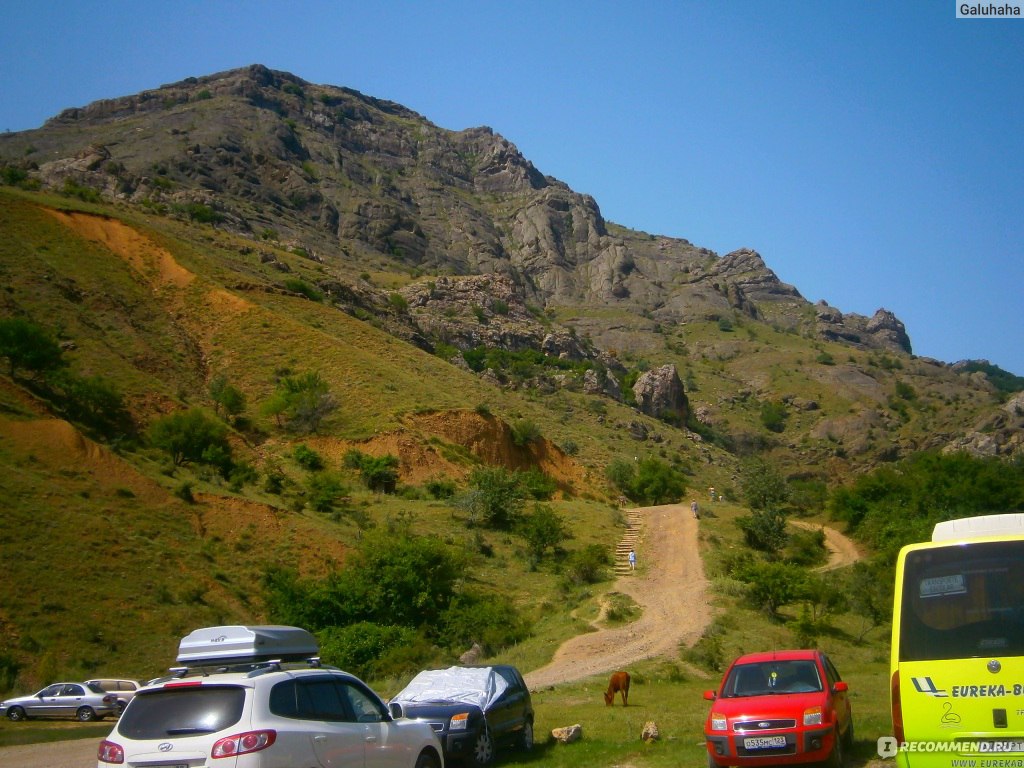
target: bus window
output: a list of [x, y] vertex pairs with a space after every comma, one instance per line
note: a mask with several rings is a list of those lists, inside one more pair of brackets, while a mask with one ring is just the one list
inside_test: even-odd
[[1024, 542], [977, 542], [970, 545], [924, 549], [907, 553], [903, 581], [899, 657], [901, 661], [935, 660], [986, 656], [994, 653], [1024, 656]]

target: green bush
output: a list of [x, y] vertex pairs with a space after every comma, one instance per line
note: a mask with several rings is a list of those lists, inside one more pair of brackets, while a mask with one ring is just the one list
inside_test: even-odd
[[597, 544], [589, 544], [583, 548], [572, 552], [566, 560], [564, 572], [565, 577], [570, 585], [581, 585], [598, 583], [606, 578], [606, 569], [611, 563], [611, 558], [606, 548]]
[[804, 587], [806, 572], [802, 567], [780, 562], [750, 562], [738, 575], [746, 585], [747, 594], [752, 604], [772, 615], [777, 615], [779, 608], [792, 602], [799, 598]]
[[545, 474], [540, 469], [533, 467], [523, 472], [519, 472], [519, 481], [526, 495], [533, 499], [542, 501], [551, 499], [557, 489], [557, 484], [554, 479]]
[[318, 512], [324, 513], [333, 511], [341, 498], [347, 494], [347, 488], [339, 476], [329, 472], [318, 472], [309, 476], [306, 486], [307, 490], [306, 502], [311, 509]]
[[453, 497], [457, 489], [455, 482], [447, 478], [431, 478], [425, 483], [424, 487], [433, 499], [447, 499]]
[[769, 553], [776, 553], [786, 544], [788, 536], [786, 529], [786, 518], [782, 513], [776, 510], [762, 510], [754, 510], [751, 515], [742, 516], [736, 519], [736, 524], [743, 531], [746, 543], [750, 548]]
[[788, 414], [785, 404], [780, 402], [772, 402], [766, 401], [761, 404], [760, 411], [760, 418], [763, 426], [771, 432], [780, 433], [784, 431]]
[[292, 454], [293, 458], [299, 466], [308, 471], [314, 472], [322, 470], [325, 466], [324, 458], [313, 449], [309, 448], [306, 444], [300, 444], [293, 449]]
[[151, 425], [148, 433], [151, 444], [169, 454], [175, 466], [180, 466], [191, 462], [212, 464], [225, 468], [230, 460], [231, 449], [227, 439], [227, 428], [218, 420], [209, 416], [202, 410], [194, 408], [186, 411], [179, 411], [157, 419]]
[[473, 470], [468, 480], [468, 489], [457, 501], [457, 506], [468, 512], [470, 525], [481, 525], [485, 527], [504, 529], [510, 528], [518, 521], [525, 503], [525, 493], [517, 473], [510, 472], [502, 467], [479, 467]]
[[519, 531], [526, 541], [530, 555], [537, 560], [543, 558], [548, 551], [556, 548], [568, 537], [569, 532], [562, 517], [547, 505], [538, 505], [534, 507], [532, 514], [526, 516], [522, 522]]
[[323, 301], [324, 297], [322, 292], [305, 281], [298, 278], [287, 278], [284, 283], [285, 288], [290, 292], [302, 295], [311, 300], [319, 303]]
[[513, 443], [517, 446], [523, 447], [530, 443], [539, 439], [541, 435], [539, 427], [533, 422], [527, 419], [519, 419], [511, 425], [511, 435]]
[[[321, 657], [325, 663], [337, 666], [360, 677], [376, 679], [404, 675], [429, 661], [434, 653], [433, 648], [427, 644], [415, 629], [391, 624], [380, 624], [368, 621], [362, 621], [346, 626], [334, 626], [325, 628], [317, 632]], [[418, 664], [409, 667], [408, 648], [417, 648]], [[401, 662], [396, 663], [396, 658], [402, 658]]]
[[0, 318], [0, 355], [8, 360], [9, 375], [14, 379], [19, 369], [39, 373], [57, 369], [63, 365], [62, 352], [59, 344], [49, 333], [40, 326], [24, 318]]

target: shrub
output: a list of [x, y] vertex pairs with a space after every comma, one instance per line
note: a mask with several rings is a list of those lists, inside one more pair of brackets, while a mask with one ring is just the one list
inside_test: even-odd
[[554, 480], [535, 467], [519, 473], [519, 480], [525, 493], [531, 498], [538, 500], [549, 500], [554, 494], [557, 489], [557, 485]]
[[424, 663], [434, 654], [432, 649], [413, 628], [365, 621], [361, 621], [347, 626], [334, 626], [326, 628], [317, 633], [321, 656], [325, 663], [332, 664], [363, 678], [377, 678], [405, 674], [408, 670], [401, 664], [395, 665], [393, 654], [396, 649], [417, 646]]
[[53, 370], [63, 365], [61, 348], [55, 339], [39, 325], [23, 318], [0, 318], [0, 356], [7, 358], [9, 374], [13, 379], [18, 369], [24, 369], [37, 373]]
[[285, 288], [289, 291], [305, 296], [306, 298], [319, 303], [323, 301], [324, 297], [323, 293], [302, 279], [296, 278], [290, 278], [285, 280]]
[[315, 433], [323, 420], [337, 409], [338, 405], [325, 380], [316, 372], [295, 376], [285, 376], [280, 380], [272, 397], [262, 405], [261, 411], [266, 415], [274, 417], [279, 425], [291, 431], [303, 434]]
[[760, 416], [763, 426], [771, 432], [780, 433], [784, 431], [787, 417], [787, 412], [785, 404], [780, 402], [762, 402], [760, 410]]
[[229, 460], [231, 450], [227, 438], [227, 430], [221, 422], [209, 416], [201, 409], [191, 409], [170, 414], [154, 421], [149, 430], [149, 437], [151, 444], [169, 454], [175, 466], [180, 466], [191, 462], [213, 464], [224, 467]]
[[333, 511], [340, 498], [347, 493], [347, 489], [340, 477], [332, 473], [326, 472], [319, 472], [310, 476], [307, 482], [307, 493], [306, 502], [311, 509], [318, 512], [324, 513]]
[[527, 419], [519, 419], [511, 427], [511, 436], [514, 444], [519, 447], [523, 447], [532, 442], [539, 439], [541, 434], [539, 429], [535, 423]]
[[547, 552], [556, 548], [568, 535], [568, 531], [562, 518], [547, 505], [536, 505], [532, 514], [526, 516], [520, 527], [520, 532], [526, 541], [530, 555], [538, 560], [544, 557]]
[[317, 452], [304, 444], [300, 444], [293, 449], [292, 457], [301, 468], [314, 472], [324, 469], [325, 464], [323, 457]]
[[778, 552], [785, 544], [787, 540], [785, 515], [775, 510], [755, 510], [751, 515], [739, 517], [736, 522], [743, 532], [747, 545], [757, 550], [772, 553]]
[[436, 499], [448, 499], [455, 495], [456, 490], [456, 486], [455, 482], [447, 478], [431, 478], [425, 483], [425, 487], [430, 496]]
[[388, 302], [390, 307], [397, 312], [401, 313], [408, 310], [408, 302], [402, 294], [393, 291], [388, 298]]
[[602, 581], [605, 577], [606, 569], [611, 563], [611, 558], [606, 548], [596, 544], [590, 544], [581, 549], [574, 551], [567, 559], [565, 566], [565, 577], [569, 583], [575, 585], [592, 584]]
[[468, 480], [468, 490], [459, 500], [458, 505], [469, 513], [470, 523], [495, 528], [510, 528], [518, 520], [525, 502], [525, 494], [517, 473], [513, 473], [501, 467], [479, 467], [472, 472]]
[[772, 615], [777, 615], [778, 609], [794, 601], [799, 597], [804, 586], [806, 572], [802, 567], [780, 562], [755, 562], [750, 564], [740, 572], [739, 576], [747, 586], [747, 594], [752, 603]]

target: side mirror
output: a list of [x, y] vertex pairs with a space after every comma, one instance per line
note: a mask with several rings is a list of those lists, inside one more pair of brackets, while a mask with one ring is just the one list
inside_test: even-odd
[[703, 693], [703, 699], [711, 701], [715, 701], [717, 697], [716, 691], [712, 690], [705, 690]]
[[402, 708], [400, 704], [396, 702], [389, 703], [389, 709], [392, 719], [398, 719], [403, 717], [403, 713]]
[[848, 684], [844, 681], [839, 681], [834, 685], [833, 690], [836, 693], [848, 692]]

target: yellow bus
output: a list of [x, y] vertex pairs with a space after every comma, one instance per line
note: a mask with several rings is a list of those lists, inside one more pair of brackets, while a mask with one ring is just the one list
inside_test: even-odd
[[896, 566], [890, 673], [891, 704], [897, 766], [917, 768], [1024, 768], [1024, 514], [1016, 513], [958, 519], [937, 524], [930, 542], [907, 545], [900, 552]]

